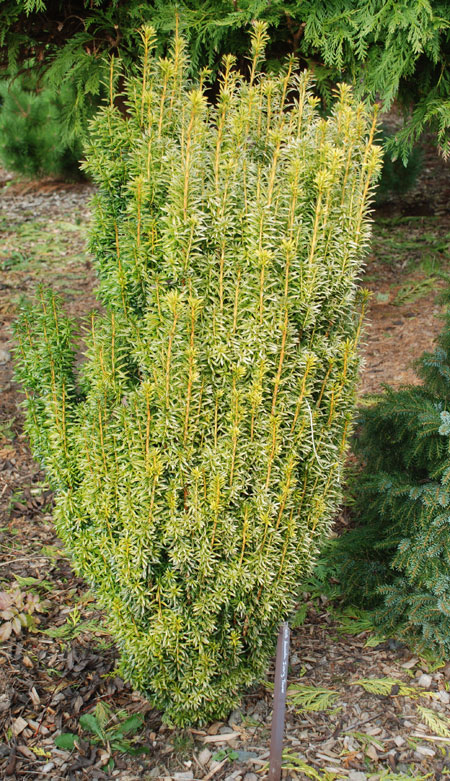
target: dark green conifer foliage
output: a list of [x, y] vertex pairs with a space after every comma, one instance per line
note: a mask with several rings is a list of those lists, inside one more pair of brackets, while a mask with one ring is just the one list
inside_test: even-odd
[[242, 62], [247, 51], [251, 20], [265, 20], [270, 29], [269, 68], [287, 54], [300, 56], [303, 64], [312, 63], [317, 87], [327, 103], [332, 95], [330, 85], [347, 78], [368, 101], [382, 100], [384, 109], [389, 109], [394, 99], [405, 114], [405, 123], [392, 141], [389, 153], [406, 159], [424, 130], [432, 131], [445, 155], [450, 155], [450, 71], [447, 66], [450, 53], [450, 5], [448, 0], [315, 0], [286, 0], [282, 2], [254, 0], [136, 0], [70, 0], [3, 0], [0, 4], [0, 68], [13, 76], [20, 67], [33, 62], [49, 86], [56, 90], [63, 83], [70, 83], [76, 96], [75, 100], [67, 101], [63, 131], [72, 137], [84, 127], [86, 106], [92, 96], [98, 96], [104, 77], [104, 56], [112, 54], [121, 57], [127, 69], [133, 68], [137, 58], [138, 27], [149, 23], [157, 29], [160, 55], [171, 37], [177, 14], [186, 34], [194, 73], [206, 66], [217, 72], [223, 54], [231, 52]]
[[84, 365], [74, 378], [71, 326], [53, 293], [42, 294], [41, 306], [24, 311], [18, 325], [18, 374], [27, 394], [27, 427], [34, 449], [43, 462], [56, 491], [56, 525], [80, 573], [94, 585], [122, 654], [122, 674], [166, 713], [166, 718], [182, 725], [226, 715], [245, 687], [264, 673], [279, 621], [288, 613], [339, 502], [341, 470], [352, 415], [360, 322], [357, 279], [370, 236], [369, 203], [382, 152], [372, 143], [376, 124], [364, 105], [354, 103], [349, 86], [340, 86], [330, 118], [322, 119], [309, 89], [310, 75], [296, 73], [292, 59], [275, 78], [258, 74], [266, 40], [265, 25], [256, 23], [247, 82], [233, 70], [233, 57], [225, 58], [216, 107], [206, 101], [203, 84], [188, 83], [184, 42], [177, 36], [168, 60], [153, 57], [154, 31], [145, 28], [142, 73], [126, 83], [127, 116], [114, 106], [115, 68], [111, 66], [111, 99], [92, 123], [86, 168], [98, 185], [91, 242], [100, 278], [99, 294], [106, 311], [91, 317]]
[[376, 615], [384, 629], [407, 637], [414, 636], [422, 645], [447, 656], [450, 650], [450, 327], [449, 312], [435, 352], [424, 354], [416, 365], [424, 385], [407, 387], [396, 391], [388, 388], [375, 405], [363, 411], [358, 449], [367, 466], [356, 484], [356, 499], [357, 527], [334, 543], [331, 556], [338, 569], [343, 591], [350, 601], [369, 607], [377, 606]]
[[79, 163], [82, 153], [80, 138], [69, 139], [62, 131], [63, 119], [63, 106], [68, 102], [75, 100], [74, 91], [70, 84], [64, 86], [57, 92], [49, 88], [37, 89], [36, 81], [29, 76], [0, 82], [0, 159], [7, 169], [32, 177], [38, 177], [42, 175], [51, 175], [69, 179], [81, 179]]
[[[422, 169], [423, 155], [422, 149], [417, 145], [411, 150], [406, 163], [400, 158], [392, 159], [389, 153], [385, 152], [384, 156], [382, 173], [378, 185], [376, 195], [376, 204], [380, 205], [392, 200], [398, 201], [401, 196], [415, 186], [418, 178]], [[391, 142], [394, 135], [385, 128], [381, 128], [377, 138], [377, 142], [383, 144], [384, 148]]]

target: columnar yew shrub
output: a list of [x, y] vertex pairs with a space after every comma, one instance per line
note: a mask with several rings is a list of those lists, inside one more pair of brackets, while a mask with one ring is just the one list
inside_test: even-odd
[[216, 105], [207, 104], [202, 77], [196, 86], [185, 80], [186, 62], [182, 39], [176, 38], [168, 60], [152, 57], [152, 32], [145, 29], [142, 76], [126, 83], [127, 115], [120, 114], [113, 101], [114, 67], [111, 71], [111, 99], [92, 123], [86, 168], [97, 184], [91, 245], [97, 264], [104, 313], [91, 315], [84, 366], [75, 375], [70, 325], [53, 293], [43, 293], [38, 309], [24, 310], [18, 328], [19, 375], [27, 394], [28, 432], [56, 490], [56, 527], [73, 556], [77, 570], [94, 585], [121, 651], [123, 675], [179, 725], [223, 716], [235, 704], [242, 689], [264, 673], [280, 619], [287, 615], [338, 503], [342, 464], [353, 408], [360, 316], [356, 281], [369, 240], [368, 200], [381, 155], [372, 144], [375, 123], [363, 105], [354, 103], [348, 86], [340, 86], [330, 118], [321, 119], [305, 73], [299, 75], [292, 60], [277, 77], [258, 73], [265, 45], [265, 26], [256, 25], [247, 79], [233, 70], [233, 57], [225, 58]]

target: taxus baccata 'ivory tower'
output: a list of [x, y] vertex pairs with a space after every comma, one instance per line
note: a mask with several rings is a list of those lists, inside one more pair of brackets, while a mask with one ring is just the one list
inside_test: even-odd
[[202, 75], [198, 84], [189, 82], [183, 40], [176, 36], [169, 59], [153, 57], [153, 30], [144, 29], [142, 74], [126, 83], [126, 113], [114, 103], [115, 72], [111, 66], [111, 97], [91, 125], [86, 168], [97, 185], [90, 247], [96, 259], [103, 312], [91, 316], [83, 366], [75, 371], [70, 324], [53, 293], [43, 293], [37, 308], [24, 310], [18, 325], [18, 375], [26, 391], [27, 427], [35, 452], [44, 464], [56, 494], [56, 525], [78, 571], [94, 586], [121, 652], [123, 675], [180, 726], [223, 716], [237, 701], [243, 689], [265, 672], [280, 620], [287, 615], [339, 502], [341, 473], [354, 400], [361, 312], [357, 280], [369, 241], [368, 203], [380, 164], [380, 150], [372, 144], [375, 124], [364, 105], [355, 103], [348, 85], [340, 86], [329, 118], [321, 118], [307, 72], [299, 74], [292, 59], [277, 76], [260, 73], [266, 36], [264, 25], [256, 24], [248, 75], [244, 80], [234, 69], [233, 57], [225, 58], [215, 105], [207, 102]]

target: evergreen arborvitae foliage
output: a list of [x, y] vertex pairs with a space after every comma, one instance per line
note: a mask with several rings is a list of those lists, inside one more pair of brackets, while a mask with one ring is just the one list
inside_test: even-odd
[[[415, 146], [411, 151], [406, 162], [399, 158], [392, 159], [388, 151], [384, 156], [382, 173], [378, 185], [376, 195], [376, 204], [381, 205], [391, 200], [395, 200], [415, 186], [422, 169], [423, 155], [422, 150], [419, 146]], [[382, 128], [377, 138], [377, 142], [382, 144], [386, 148], [393, 139], [393, 133], [389, 132], [386, 128]]]
[[39, 90], [30, 78], [24, 78], [0, 82], [0, 157], [3, 164], [10, 170], [32, 177], [51, 175], [69, 179], [82, 179], [79, 163], [82, 153], [80, 138], [67, 139], [62, 133], [62, 107], [65, 102], [74, 100], [74, 91], [70, 85], [62, 87], [59, 93], [49, 88]]
[[357, 449], [367, 465], [356, 484], [356, 508], [357, 526], [334, 543], [331, 556], [338, 569], [342, 589], [349, 600], [370, 607], [377, 606], [375, 615], [384, 629], [407, 637], [412, 635], [422, 645], [447, 656], [450, 650], [450, 392], [450, 312], [434, 353], [425, 353], [416, 365], [424, 385], [406, 387], [396, 391], [388, 388], [377, 403], [363, 412]]
[[217, 72], [223, 54], [231, 52], [237, 56], [241, 66], [247, 52], [252, 20], [263, 20], [269, 25], [270, 37], [267, 67], [278, 66], [281, 57], [291, 54], [301, 57], [303, 65], [313, 63], [317, 87], [328, 106], [332, 84], [347, 79], [364, 99], [382, 101], [384, 110], [389, 110], [394, 100], [404, 113], [405, 122], [391, 142], [389, 152], [406, 160], [424, 130], [432, 131], [445, 155], [450, 155], [450, 69], [446, 67], [450, 56], [450, 5], [448, 0], [359, 0], [284, 0], [280, 2], [252, 0], [154, 0], [145, 3], [140, 0], [69, 0], [3, 0], [0, 4], [0, 67], [7, 75], [16, 75], [17, 71], [32, 64], [51, 88], [56, 90], [63, 83], [72, 85], [74, 98], [66, 101], [62, 132], [70, 137], [83, 130], [92, 99], [100, 94], [105, 72], [105, 55], [119, 56], [129, 73], [133, 70], [137, 57], [138, 27], [150, 23], [158, 32], [159, 53], [164, 52], [175, 25], [176, 14], [185, 31], [194, 72], [205, 66]]
[[368, 198], [380, 166], [380, 149], [372, 144], [376, 124], [363, 105], [354, 103], [348, 86], [340, 87], [330, 119], [321, 119], [309, 90], [309, 74], [298, 75], [291, 60], [276, 78], [258, 74], [266, 37], [264, 25], [256, 23], [249, 80], [243, 81], [233, 69], [233, 57], [225, 58], [216, 106], [207, 105], [203, 84], [188, 83], [184, 42], [177, 36], [168, 60], [152, 57], [153, 32], [145, 29], [142, 72], [126, 84], [126, 117], [110, 101], [92, 122], [86, 168], [97, 184], [91, 247], [96, 259], [105, 314], [91, 315], [85, 361], [75, 377], [70, 325], [53, 293], [43, 293], [39, 307], [24, 311], [18, 325], [18, 375], [26, 391], [27, 427], [35, 451], [42, 460], [56, 492], [56, 525], [80, 573], [94, 585], [121, 651], [123, 675], [179, 725], [221, 717], [236, 703], [243, 688], [262, 675], [273, 647], [278, 624], [288, 613], [339, 501], [341, 468], [353, 409], [360, 319], [357, 302], [357, 279], [369, 240]]

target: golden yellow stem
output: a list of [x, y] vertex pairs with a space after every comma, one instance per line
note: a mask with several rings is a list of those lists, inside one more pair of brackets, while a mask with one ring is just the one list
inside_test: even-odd
[[150, 164], [151, 158], [152, 142], [149, 138], [149, 140], [147, 144], [147, 180], [150, 181]]
[[155, 496], [156, 487], [157, 481], [158, 479], [156, 474], [154, 474], [152, 482], [149, 510], [148, 517], [148, 523], [150, 523], [152, 519]]
[[272, 435], [272, 439], [271, 452], [269, 457], [265, 487], [267, 489], [269, 484], [272, 466], [276, 448], [276, 437], [277, 431], [276, 422], [273, 418], [272, 422], [273, 426]]
[[285, 351], [285, 347], [287, 335], [288, 317], [288, 312], [286, 307], [283, 329], [279, 362], [277, 373], [275, 380], [272, 404], [271, 414], [274, 415], [279, 387], [282, 371], [283, 364]]
[[306, 365], [301, 387], [300, 396], [297, 403], [293, 421], [290, 431], [291, 435], [295, 428], [296, 424], [303, 400], [305, 391], [306, 382], [312, 363], [308, 361]]
[[[292, 535], [288, 532], [286, 535], [282, 553], [279, 570], [278, 569], [277, 579], [280, 577], [283, 569], [285, 558], [289, 542]], [[288, 527], [291, 528], [293, 514], [293, 510], [291, 510]]]
[[225, 110], [222, 110], [217, 131], [217, 136], [214, 165], [216, 193], [218, 192], [219, 182], [219, 169], [220, 151], [222, 140], [223, 128], [225, 116]]
[[274, 416], [277, 397], [280, 383], [285, 352], [285, 348], [287, 336], [288, 324], [288, 306], [287, 301], [289, 281], [290, 260], [289, 253], [287, 253], [285, 271], [285, 284], [284, 288], [285, 304], [285, 313], [282, 336], [279, 363], [277, 373], [275, 380], [271, 413]]
[[215, 517], [214, 521], [212, 537], [210, 546], [212, 550], [214, 545], [216, 532], [218, 521], [218, 511], [220, 499], [220, 485], [218, 481], [217, 482], [216, 505]]
[[291, 477], [293, 468], [293, 464], [289, 469], [287, 477], [287, 483], [283, 492], [283, 495], [275, 527], [275, 531], [278, 529], [284, 509], [289, 492], [290, 485], [291, 481]]
[[283, 111], [285, 101], [287, 92], [287, 90], [292, 72], [293, 60], [289, 58], [289, 63], [288, 70], [285, 77], [283, 81], [283, 91], [281, 101], [280, 111]]
[[119, 284], [121, 289], [121, 293], [122, 303], [125, 315], [127, 315], [127, 309], [125, 297], [124, 284], [124, 278], [122, 265], [121, 260], [119, 238], [117, 221], [114, 221], [116, 251], [118, 262], [119, 280]]
[[244, 160], [242, 166], [242, 174], [243, 178], [242, 183], [243, 183], [244, 203], [245, 214], [247, 217], [248, 211], [247, 187], [247, 175], [246, 177], [247, 169], [247, 165], [246, 160]]
[[302, 126], [303, 114], [306, 95], [306, 84], [304, 80], [303, 82], [300, 91], [298, 99], [298, 105], [297, 128], [297, 138], [299, 138]]
[[238, 302], [239, 290], [240, 284], [241, 270], [239, 267], [237, 274], [237, 279], [236, 284], [234, 301], [233, 320], [232, 334], [235, 335], [237, 327]]
[[263, 318], [264, 291], [265, 267], [264, 259], [261, 265], [260, 278], [260, 286], [259, 309], [259, 321], [261, 325]]
[[104, 361], [103, 350], [103, 346], [100, 346], [99, 351], [98, 353], [100, 366], [102, 374], [103, 381], [106, 382], [107, 375], [106, 373]]
[[269, 89], [266, 94], [267, 99], [266, 112], [267, 110], [266, 123], [266, 135], [268, 135], [269, 134], [272, 117], [272, 105], [271, 101], [272, 95], [272, 91], [273, 90]]
[[216, 396], [215, 404], [214, 417], [214, 447], [217, 448], [218, 430], [218, 397]]
[[243, 561], [244, 554], [246, 543], [246, 535], [248, 527], [248, 512], [247, 507], [244, 512], [243, 530], [243, 534], [241, 550], [240, 558], [238, 566], [241, 566]]
[[115, 322], [115, 316], [113, 311], [111, 314], [111, 362], [112, 378], [114, 381], [115, 373], [115, 337], [116, 333]]
[[96, 481], [98, 481], [98, 476], [93, 469], [90, 454], [90, 445], [88, 442], [86, 432], [83, 426], [83, 437], [85, 445], [85, 452], [87, 460], [89, 470], [92, 476], [96, 478]]
[[160, 302], [159, 289], [159, 279], [157, 276], [155, 284], [156, 300], [158, 312], [158, 315], [161, 322], [162, 317], [161, 310]]
[[66, 422], [66, 387], [63, 381], [62, 388], [62, 428], [63, 440], [64, 452], [67, 459], [68, 457], [67, 439]]
[[151, 416], [150, 407], [150, 396], [149, 391], [147, 386], [146, 388], [145, 394], [146, 400], [146, 430], [145, 447], [146, 467], [148, 470], [149, 460], [150, 431]]
[[165, 73], [164, 78], [162, 91], [161, 95], [160, 106], [160, 111], [158, 127], [158, 139], [161, 139], [161, 135], [164, 113], [164, 107], [167, 88], [168, 79], [168, 75], [169, 74]]
[[103, 424], [101, 407], [99, 403], [98, 408], [99, 428], [102, 457], [104, 466], [105, 474], [107, 473], [107, 468], [106, 455], [104, 447]]
[[322, 384], [321, 389], [318, 400], [315, 408], [319, 408], [321, 403], [326, 384], [327, 381], [334, 363], [334, 362], [333, 358], [329, 363], [329, 365], [323, 381]]
[[237, 432], [233, 430], [232, 441], [232, 458], [230, 471], [230, 475], [229, 486], [231, 487], [233, 483], [234, 471], [235, 465], [235, 461], [237, 445]]
[[191, 137], [193, 124], [195, 116], [195, 112], [192, 112], [188, 128], [186, 141], [185, 164], [184, 191], [183, 205], [184, 219], [187, 220], [188, 193], [189, 191], [189, 171], [190, 157]]
[[319, 191], [316, 204], [314, 225], [310, 251], [308, 262], [311, 267], [313, 260], [317, 242], [318, 230], [321, 212], [322, 198], [322, 193], [320, 189]]
[[141, 116], [140, 121], [141, 125], [143, 124], [144, 112], [144, 99], [147, 86], [146, 81], [147, 81], [148, 59], [148, 40], [147, 35], [143, 35], [144, 45], [143, 71], [142, 86], [141, 109]]
[[230, 480], [229, 485], [232, 486], [234, 474], [236, 452], [237, 446], [237, 433], [238, 419], [238, 396], [236, 392], [236, 382], [234, 377], [233, 379], [233, 385], [232, 394], [234, 398], [235, 405], [234, 416], [234, 421], [232, 437], [232, 456], [230, 472]]
[[345, 190], [347, 183], [348, 175], [350, 167], [350, 162], [351, 162], [354, 145], [349, 143], [345, 170], [341, 193], [341, 207], [345, 200]]
[[109, 85], [110, 103], [110, 107], [112, 108], [114, 104], [114, 92], [113, 88], [114, 74], [114, 55], [112, 55], [110, 61]]
[[362, 326], [364, 319], [366, 307], [366, 301], [363, 301], [361, 307], [360, 317], [359, 317], [357, 329], [355, 336], [354, 342], [355, 346], [358, 345]]
[[189, 265], [189, 258], [192, 246], [194, 235], [195, 229], [195, 225], [193, 224], [190, 231], [189, 239], [188, 244], [186, 248], [185, 258], [184, 263], [184, 267], [187, 272]]
[[203, 379], [201, 384], [199, 396], [199, 400], [196, 417], [198, 420], [200, 417], [202, 406], [202, 402], [204, 387], [204, 379]]
[[185, 446], [187, 439], [190, 405], [191, 401], [193, 372], [194, 366], [194, 357], [193, 353], [194, 349], [194, 339], [195, 317], [195, 312], [194, 307], [191, 306], [191, 325], [190, 332], [189, 355], [189, 367], [188, 382], [187, 395], [183, 441]]
[[220, 310], [223, 314], [223, 287], [224, 271], [225, 249], [225, 240], [222, 243], [220, 259], [219, 272], [219, 296]]
[[167, 353], [166, 366], [166, 385], [165, 392], [166, 404], [166, 408], [168, 408], [169, 402], [170, 372], [170, 367], [172, 346], [173, 340], [178, 319], [178, 312], [175, 312], [174, 316], [174, 320], [172, 326], [169, 336]]
[[162, 607], [160, 595], [160, 586], [158, 585], [156, 592], [157, 601], [158, 605], [158, 610], [159, 618], [161, 621], [162, 615]]
[[57, 401], [56, 386], [56, 382], [54, 364], [53, 358], [51, 356], [50, 360], [51, 380], [52, 393], [55, 415], [55, 420], [59, 430], [59, 419]]
[[141, 235], [141, 209], [142, 187], [142, 181], [139, 177], [137, 185], [137, 238], [136, 240], [138, 249], [140, 247]]
[[269, 180], [268, 191], [268, 199], [267, 204], [270, 209], [270, 205], [271, 207], [276, 172], [277, 166], [281, 145], [281, 139], [279, 139], [275, 148], [273, 155], [271, 171]]
[[344, 425], [340, 448], [340, 455], [342, 455], [346, 447], [347, 433], [349, 422], [350, 421], [346, 420]]
[[[330, 407], [329, 416], [327, 422], [327, 426], [329, 426], [331, 422], [333, 416], [335, 403], [335, 393], [334, 389], [332, 389], [331, 394]], [[338, 394], [337, 392], [336, 397]]]

